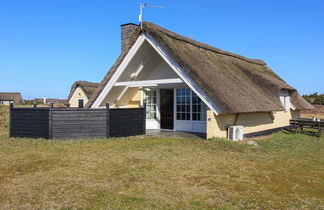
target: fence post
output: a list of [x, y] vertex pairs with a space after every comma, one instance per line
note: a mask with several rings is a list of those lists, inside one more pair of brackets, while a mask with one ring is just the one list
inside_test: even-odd
[[143, 106], [143, 112], [142, 116], [143, 120], [143, 133], [146, 134], [146, 103], [144, 103]]
[[49, 111], [48, 115], [49, 113], [49, 119], [48, 124], [49, 128], [48, 139], [52, 139], [53, 135], [52, 137], [52, 131], [53, 123], [52, 125], [53, 120], [52, 119], [52, 115], [53, 103], [50, 103]]
[[110, 110], [109, 103], [106, 103], [106, 138], [109, 138], [110, 136]]
[[12, 135], [12, 110], [14, 106], [14, 104], [12, 103], [10, 103], [9, 110], [9, 137], [13, 136]]

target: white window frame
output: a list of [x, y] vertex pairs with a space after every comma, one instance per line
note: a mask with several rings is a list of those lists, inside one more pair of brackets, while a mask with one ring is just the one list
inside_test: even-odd
[[[145, 100], [144, 98], [146, 105], [146, 119], [157, 119], [157, 91], [155, 90], [149, 90], [145, 92]], [[154, 118], [148, 118], [148, 107], [153, 106], [156, 108], [155, 109], [153, 113], [155, 113], [155, 114]], [[149, 99], [148, 101], [148, 99], [150, 96], [151, 98], [153, 93], [155, 100], [156, 101], [152, 103]]]
[[[174, 91], [174, 130], [176, 131], [195, 132], [202, 133], [206, 133], [206, 127], [207, 125], [206, 120], [202, 121], [198, 120], [192, 120], [192, 96], [193, 90], [189, 88], [187, 89], [190, 89], [190, 120], [177, 120], [177, 106], [176, 108], [177, 102], [177, 89], [183, 89], [181, 88], [175, 88]], [[206, 116], [207, 114], [208, 106], [206, 106]], [[197, 95], [200, 99], [199, 95]], [[207, 117], [208, 116], [204, 117], [207, 118]]]
[[286, 111], [290, 109], [292, 106], [291, 101], [290, 103], [290, 98], [288, 90], [281, 90], [279, 94], [279, 97], [282, 104]]
[[[177, 90], [186, 89], [190, 90], [189, 91], [189, 112], [185, 111], [187, 112], [180, 112], [179, 114], [185, 113], [184, 114], [190, 113], [189, 114], [189, 119], [187, 120], [179, 119], [181, 120], [177, 119], [178, 110], [177, 109], [178, 104], [177, 102], [177, 98], [178, 98], [176, 94], [176, 100], [174, 101], [176, 108], [176, 120], [179, 121], [188, 121], [192, 120], [192, 90], [191, 92], [190, 88], [179, 88], [177, 89], [176, 90], [177, 93]], [[180, 104], [181, 107], [181, 105], [183, 106], [187, 106], [188, 104]]]
[[[194, 121], [206, 121], [207, 117], [207, 107], [205, 103], [204, 105], [204, 103], [199, 97], [199, 96], [192, 91], [191, 92], [191, 120]], [[203, 106], [205, 107], [204, 111], [199, 110], [194, 112], [193, 107], [194, 106], [199, 106], [197, 105]], [[200, 114], [196, 116], [202, 116], [204, 113], [205, 115], [202, 120], [200, 118], [195, 120], [193, 118], [194, 114]], [[200, 104], [198, 103], [194, 104], [193, 100], [194, 94], [195, 94], [198, 99], [201, 103]]]

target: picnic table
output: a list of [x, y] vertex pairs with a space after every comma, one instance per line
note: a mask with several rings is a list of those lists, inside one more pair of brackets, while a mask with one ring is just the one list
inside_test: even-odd
[[300, 119], [292, 120], [290, 120], [290, 125], [294, 126], [294, 132], [297, 133], [299, 129], [302, 133], [304, 130], [304, 128], [309, 128], [316, 129], [318, 132], [318, 136], [320, 137], [324, 130], [324, 120], [319, 120], [315, 121], [311, 119], [307, 119], [301, 118]]

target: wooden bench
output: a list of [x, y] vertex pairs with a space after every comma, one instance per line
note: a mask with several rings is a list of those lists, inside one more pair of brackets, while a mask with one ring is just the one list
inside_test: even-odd
[[320, 137], [324, 130], [324, 120], [316, 121], [311, 120], [313, 119], [301, 119], [303, 118], [295, 120], [290, 120], [290, 125], [294, 126], [294, 132], [297, 133], [299, 129], [302, 133], [303, 132], [304, 128], [309, 128], [316, 129], [318, 132], [318, 136]]

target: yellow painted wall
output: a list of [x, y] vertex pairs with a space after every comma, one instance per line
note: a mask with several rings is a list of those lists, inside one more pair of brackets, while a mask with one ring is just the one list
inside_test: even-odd
[[142, 91], [138, 90], [130, 101], [128, 105], [128, 108], [136, 108], [140, 107], [140, 102], [141, 92]]
[[88, 102], [88, 98], [87, 97], [84, 93], [82, 89], [78, 87], [75, 91], [75, 94], [73, 94], [69, 102], [71, 108], [72, 107], [78, 107], [78, 100], [79, 98], [83, 98], [84, 100], [84, 105]]
[[[235, 120], [237, 121], [235, 125], [243, 125], [245, 134], [257, 132], [287, 126], [289, 125], [289, 119], [296, 119], [300, 117], [300, 112], [291, 110], [285, 111], [279, 111], [272, 114], [270, 112], [266, 113], [243, 113], [239, 114], [237, 120], [236, 119], [236, 114], [221, 114], [217, 117], [211, 110], [207, 110], [207, 121], [206, 126], [207, 132], [207, 138], [220, 137], [227, 137], [227, 127], [235, 124]], [[112, 105], [112, 107], [125, 108], [135, 108], [140, 107], [141, 90], [134, 88], [129, 90], [128, 89], [128, 93], [124, 95], [122, 100], [120, 100], [118, 104]]]
[[111, 107], [120, 108], [136, 108], [141, 107], [140, 103], [141, 91], [137, 88], [138, 89], [132, 88], [127, 91], [122, 98], [122, 99], [115, 104], [112, 103]]
[[[284, 127], [289, 125], [289, 120], [292, 119], [299, 118], [299, 111], [293, 111], [287, 110], [289, 111], [282, 111], [274, 112], [273, 116], [269, 113], [243, 113], [238, 115], [237, 121], [236, 125], [240, 125], [244, 126], [244, 134], [246, 134], [276, 128]], [[220, 137], [227, 137], [227, 127], [235, 124], [236, 114], [221, 114], [217, 116], [209, 109], [207, 112], [207, 138]]]

